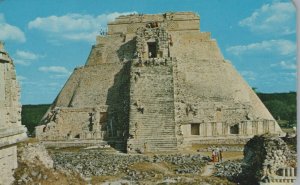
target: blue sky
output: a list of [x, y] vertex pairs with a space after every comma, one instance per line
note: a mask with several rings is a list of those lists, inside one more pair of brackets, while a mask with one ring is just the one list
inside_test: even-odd
[[230, 60], [239, 72], [252, 87], [256, 87], [261, 92], [283, 92], [296, 91], [296, 11], [291, 1], [285, 0], [167, 0], [113, 0], [109, 1], [91, 0], [42, 0], [0, 0], [0, 40], [5, 41], [5, 47], [14, 61], [22, 90], [21, 99], [22, 104], [29, 104], [52, 103], [75, 67], [84, 65], [92, 46], [95, 42], [95, 37], [101, 29], [106, 27], [106, 23], [119, 15], [135, 12], [147, 14], [161, 13], [171, 11], [192, 11], [200, 14], [200, 31], [205, 32], [212, 32], [212, 38], [217, 40], [225, 59]]

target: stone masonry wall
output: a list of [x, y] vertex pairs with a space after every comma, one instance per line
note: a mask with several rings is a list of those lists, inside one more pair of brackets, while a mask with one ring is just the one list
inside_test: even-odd
[[[103, 43], [94, 46], [88, 59], [86, 66], [75, 69], [73, 73], [52, 105], [42, 120], [42, 124], [49, 124], [53, 126], [42, 126], [36, 129], [38, 138], [46, 140], [83, 139], [94, 139], [122, 138], [128, 133], [128, 111], [129, 95], [129, 67], [130, 63], [127, 59], [133, 56], [134, 41], [125, 42], [122, 36], [112, 36], [106, 39], [107, 44], [103, 46]], [[56, 109], [62, 110], [60, 113], [61, 120], [59, 124], [54, 120], [46, 119], [49, 114]], [[105, 116], [105, 121], [98, 123], [93, 123], [91, 114], [98, 115], [100, 111], [101, 116]], [[97, 127], [100, 133], [95, 134], [93, 129], [86, 130], [94, 124], [101, 124]], [[96, 109], [101, 109], [97, 113]]]
[[18, 83], [16, 79], [16, 75], [14, 65], [12, 60], [4, 49], [4, 46], [2, 42], [0, 42], [0, 170], [0, 184], [11, 184], [14, 180], [13, 175], [14, 171], [13, 170], [17, 168], [17, 153], [15, 144], [23, 140], [27, 137], [26, 133], [26, 129], [21, 123], [21, 106], [19, 102], [19, 95], [20, 91]]

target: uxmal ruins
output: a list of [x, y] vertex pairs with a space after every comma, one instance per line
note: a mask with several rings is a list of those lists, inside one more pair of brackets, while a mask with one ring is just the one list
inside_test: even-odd
[[0, 170], [0, 184], [11, 184], [14, 180], [13, 174], [18, 165], [17, 162], [17, 148], [15, 144], [27, 138], [25, 126], [21, 125], [21, 106], [19, 100], [19, 86], [16, 77], [15, 68], [12, 60], [4, 49], [4, 44], [0, 40]]
[[97, 36], [96, 41], [84, 66], [76, 68], [44, 117], [41, 125], [36, 128], [36, 137], [48, 143], [64, 144], [69, 143], [99, 143], [106, 142], [116, 147], [121, 147], [129, 153], [141, 152], [178, 151], [193, 143], [211, 144], [216, 143], [244, 143], [255, 135], [264, 133], [281, 134], [282, 132], [276, 121], [253, 91], [243, 79], [230, 62], [224, 59], [216, 41], [212, 39], [209, 32], [200, 32], [200, 16], [190, 12], [179, 12], [151, 15], [137, 14], [117, 17], [115, 21], [108, 23], [108, 32]]

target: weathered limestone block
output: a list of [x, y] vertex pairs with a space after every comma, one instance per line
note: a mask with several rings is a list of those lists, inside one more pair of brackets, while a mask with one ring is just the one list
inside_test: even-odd
[[16, 80], [16, 76], [13, 61], [5, 50], [2, 42], [0, 42], [0, 170], [0, 184], [10, 184], [14, 181], [13, 174], [13, 170], [17, 168], [17, 153], [15, 144], [23, 140], [27, 137], [26, 133], [26, 129], [21, 123], [21, 106], [19, 102], [20, 90], [19, 86]]
[[21, 153], [19, 154], [21, 162], [22, 161], [26, 161], [32, 163], [38, 162], [36, 160], [40, 161], [46, 168], [53, 168], [53, 161], [49, 155], [43, 144], [38, 143], [32, 144], [28, 143], [25, 147], [20, 148], [22, 149], [18, 151]]

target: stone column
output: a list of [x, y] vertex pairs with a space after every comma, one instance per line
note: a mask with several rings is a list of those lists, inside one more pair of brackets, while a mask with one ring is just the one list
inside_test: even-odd
[[253, 126], [252, 121], [247, 121], [246, 124], [247, 129], [246, 130], [246, 135], [252, 135], [253, 133]]
[[223, 135], [223, 131], [222, 124], [221, 122], [217, 122], [216, 125], [216, 135]]
[[293, 178], [294, 174], [294, 168], [290, 168], [290, 174]]
[[212, 123], [206, 123], [207, 128], [206, 126], [207, 130], [207, 133], [206, 131], [207, 135], [208, 136], [212, 136]]
[[203, 136], [206, 137], [207, 135], [207, 123], [202, 123], [203, 127]]
[[286, 172], [286, 176], [289, 177], [290, 175], [290, 169], [289, 168], [285, 168]]
[[258, 121], [257, 124], [257, 134], [261, 134], [264, 133], [263, 130], [264, 126], [263, 128], [263, 122], [262, 121]]

